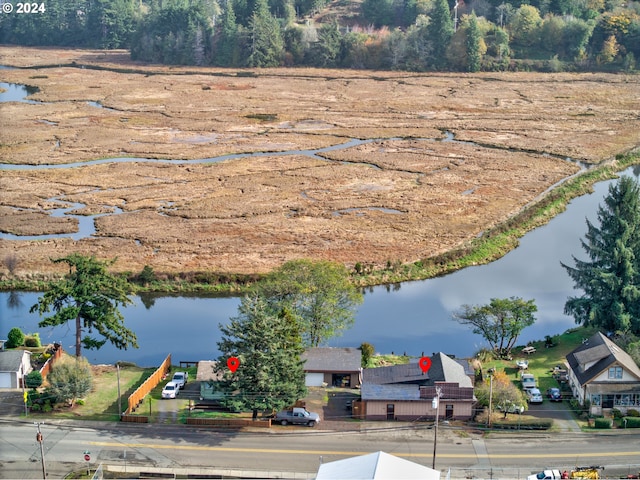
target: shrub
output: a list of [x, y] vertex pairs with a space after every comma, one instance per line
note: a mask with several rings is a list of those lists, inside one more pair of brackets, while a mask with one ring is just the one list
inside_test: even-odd
[[36, 389], [42, 385], [43, 381], [42, 374], [38, 371], [33, 371], [26, 375], [25, 380], [25, 384], [27, 388]]
[[374, 346], [367, 342], [363, 342], [359, 348], [362, 352], [361, 359], [361, 366], [365, 368], [369, 367], [369, 365], [371, 358], [375, 352]]
[[39, 335], [39, 333], [34, 333], [26, 336], [24, 342], [24, 346], [34, 348], [41, 347], [41, 341]]
[[13, 327], [9, 332], [7, 336], [7, 340], [6, 345], [9, 348], [15, 348], [23, 345], [25, 340], [25, 336], [21, 329], [17, 327]]
[[77, 399], [85, 396], [92, 389], [92, 378], [91, 369], [86, 359], [82, 358], [78, 358], [74, 360], [64, 358], [55, 364], [51, 372], [47, 378], [50, 392], [57, 398], [59, 402], [66, 402], [72, 407]]
[[611, 411], [611, 414], [614, 419], [621, 419], [623, 416], [622, 412], [618, 409], [617, 408], [613, 408]]
[[145, 265], [142, 270], [138, 275], [138, 281], [143, 285], [151, 283], [155, 281], [156, 277], [152, 267], [148, 265]]
[[594, 421], [594, 427], [597, 429], [608, 429], [612, 428], [612, 420], [607, 418], [596, 418]]
[[640, 417], [624, 417], [623, 420], [622, 425], [626, 428], [640, 428]]
[[640, 411], [639, 411], [635, 409], [628, 409], [627, 412], [627, 416], [630, 417], [640, 417]]

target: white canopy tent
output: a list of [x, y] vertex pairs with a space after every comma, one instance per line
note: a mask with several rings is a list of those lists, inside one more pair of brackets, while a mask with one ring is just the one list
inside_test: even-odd
[[373, 453], [327, 463], [320, 466], [316, 479], [323, 480], [440, 480], [440, 472], [416, 463], [380, 451]]

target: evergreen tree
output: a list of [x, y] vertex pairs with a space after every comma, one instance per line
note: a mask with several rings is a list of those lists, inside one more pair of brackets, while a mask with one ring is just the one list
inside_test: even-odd
[[363, 0], [361, 7], [363, 16], [368, 22], [373, 23], [375, 27], [380, 27], [384, 25], [392, 25], [395, 20], [394, 15], [394, 4], [393, 0]]
[[217, 29], [215, 52], [216, 53], [214, 63], [219, 66], [238, 66], [239, 62], [238, 58], [239, 54], [238, 43], [238, 28], [232, 0], [228, 0], [222, 14], [221, 20]]
[[[254, 420], [259, 411], [279, 410], [292, 405], [299, 399], [306, 395], [305, 377], [300, 357], [304, 350], [301, 341], [299, 328], [293, 315], [284, 310], [275, 313], [268, 303], [257, 294], [242, 299], [237, 317], [231, 319], [229, 325], [220, 325], [222, 339], [217, 343], [221, 354], [218, 360], [217, 372], [223, 376], [219, 389], [225, 394], [224, 404], [235, 411], [253, 410]], [[229, 357], [236, 357], [240, 362], [235, 374], [226, 367]]]
[[329, 68], [337, 66], [340, 53], [341, 37], [337, 23], [325, 24], [321, 26], [318, 32], [318, 40], [313, 46], [311, 50], [311, 58], [309, 63], [318, 67], [327, 67]]
[[467, 27], [465, 31], [466, 35], [466, 46], [467, 68], [468, 72], [477, 72], [480, 70], [482, 53], [481, 52], [481, 40], [482, 42], [481, 34], [479, 29], [476, 15], [473, 13], [468, 20]]
[[[104, 262], [77, 254], [73, 254], [52, 261], [56, 263], [66, 263], [71, 271], [61, 280], [53, 284], [50, 290], [46, 292], [30, 310], [41, 315], [52, 311], [56, 312], [39, 323], [40, 327], [63, 325], [70, 321], [74, 322], [76, 338], [76, 358], [81, 356], [82, 347], [89, 349], [99, 349], [107, 340], [120, 349], [125, 349], [130, 346], [137, 348], [136, 335], [124, 326], [123, 316], [118, 308], [131, 303], [128, 284], [125, 278], [110, 274], [106, 267], [116, 261]], [[105, 340], [98, 340], [89, 336], [82, 337], [83, 331], [91, 332], [95, 329]]]
[[280, 65], [283, 59], [284, 51], [284, 42], [279, 23], [276, 18], [271, 15], [266, 0], [257, 0], [254, 12], [250, 23], [251, 35], [251, 52], [248, 59], [248, 66], [253, 67], [276, 67]]
[[590, 260], [584, 261], [573, 257], [575, 268], [562, 264], [574, 282], [575, 288], [583, 290], [583, 295], [569, 298], [565, 305], [565, 313], [572, 315], [577, 323], [590, 326], [595, 326], [610, 332], [628, 330], [635, 334], [640, 334], [640, 185], [630, 177], [623, 177], [615, 184], [610, 186], [608, 195], [598, 209], [597, 216], [600, 226], [596, 226], [587, 220], [587, 233], [581, 243]]
[[430, 21], [426, 29], [431, 49], [432, 58], [429, 63], [435, 67], [440, 68], [446, 66], [446, 51], [450, 41], [454, 33], [454, 27], [449, 6], [447, 0], [435, 0], [430, 15]]

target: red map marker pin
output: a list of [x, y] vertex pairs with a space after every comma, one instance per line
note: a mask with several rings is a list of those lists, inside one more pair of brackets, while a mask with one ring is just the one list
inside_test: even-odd
[[236, 357], [229, 357], [227, 361], [227, 365], [229, 369], [232, 373], [235, 373], [238, 368], [240, 364], [240, 360]]
[[430, 358], [428, 357], [423, 357], [419, 360], [419, 364], [421, 371], [422, 369], [423, 374], [426, 374], [430, 368], [432, 363]]

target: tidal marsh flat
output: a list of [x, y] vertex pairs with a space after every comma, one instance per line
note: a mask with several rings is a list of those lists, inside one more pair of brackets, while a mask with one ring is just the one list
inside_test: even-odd
[[[357, 262], [379, 266], [428, 258], [456, 248], [518, 213], [557, 183], [581, 170], [580, 164], [599, 164], [640, 145], [640, 76], [623, 74], [480, 73], [476, 74], [381, 72], [349, 70], [283, 69], [237, 70], [140, 64], [130, 61], [127, 52], [0, 47], [2, 64], [18, 68], [0, 70], [0, 81], [38, 87], [28, 102], [0, 102], [0, 153], [4, 165], [59, 165], [81, 162], [87, 165], [58, 168], [0, 170], [0, 231], [17, 235], [65, 234], [77, 230], [77, 218], [48, 215], [62, 204], [80, 203], [76, 215], [95, 215], [95, 234], [79, 240], [61, 237], [29, 240], [0, 239], [0, 255], [18, 257], [17, 275], [54, 273], [57, 267], [49, 259], [78, 251], [104, 258], [119, 257], [114, 269], [136, 272], [149, 265], [159, 272], [209, 271], [235, 273], [264, 273], [294, 258], [330, 259], [352, 266]], [[92, 164], [92, 160], [118, 157], [135, 160]], [[258, 153], [267, 155], [219, 159], [223, 155]], [[216, 161], [194, 163], [189, 161], [209, 158]]]

